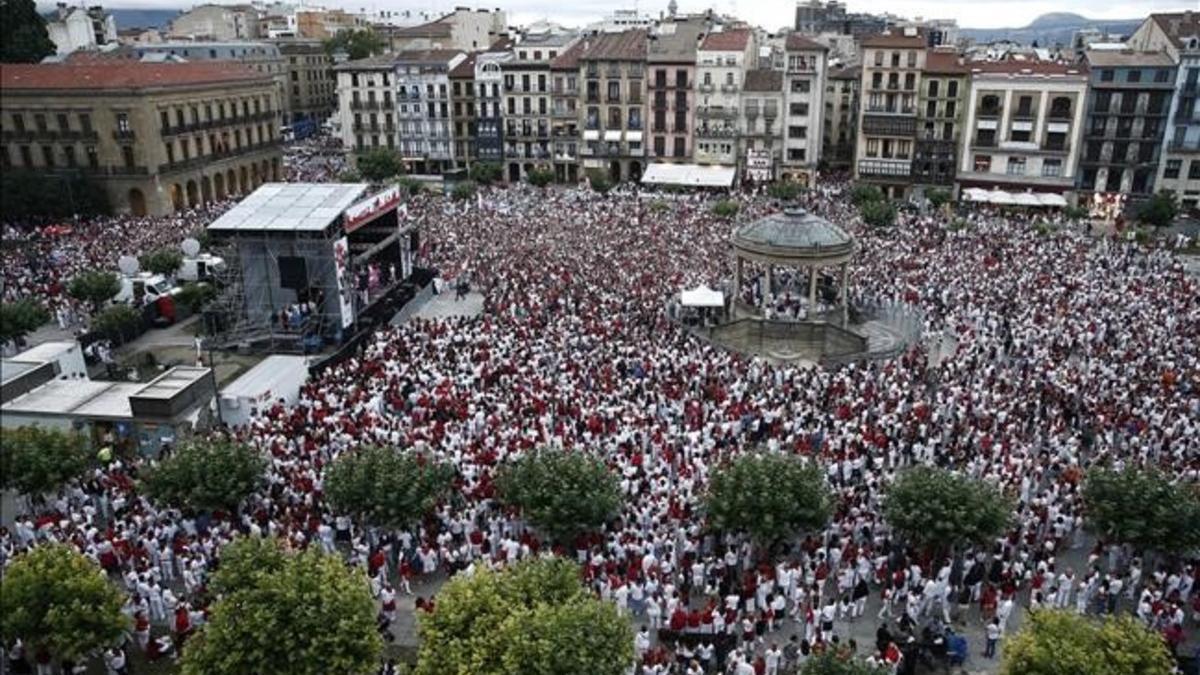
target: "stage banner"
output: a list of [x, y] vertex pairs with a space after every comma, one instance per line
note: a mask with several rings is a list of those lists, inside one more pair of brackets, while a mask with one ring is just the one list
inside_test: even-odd
[[340, 306], [342, 327], [347, 328], [354, 322], [353, 303], [353, 295], [355, 291], [353, 281], [349, 276], [348, 266], [349, 262], [349, 255], [348, 238], [344, 236], [335, 241], [334, 246], [335, 270]]
[[347, 234], [351, 233], [375, 218], [385, 213], [390, 209], [396, 207], [401, 202], [401, 191], [398, 185], [371, 196], [347, 208], [344, 214], [344, 229]]

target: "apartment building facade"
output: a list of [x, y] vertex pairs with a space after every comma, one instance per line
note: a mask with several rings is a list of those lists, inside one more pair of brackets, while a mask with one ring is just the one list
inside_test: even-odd
[[272, 41], [283, 60], [287, 76], [285, 88], [291, 124], [309, 119], [315, 123], [321, 123], [333, 113], [336, 100], [336, 81], [332, 68], [332, 60], [319, 40], [296, 38], [280, 38]]
[[1125, 50], [1086, 50], [1084, 58], [1089, 67], [1088, 118], [1084, 133], [1083, 154], [1077, 187], [1083, 197], [1093, 193], [1123, 193], [1133, 201], [1148, 198], [1153, 192], [1175, 83], [1176, 65], [1166, 53]]
[[647, 118], [650, 122], [648, 154], [651, 161], [677, 163], [690, 162], [692, 158], [696, 88], [697, 43], [703, 26], [697, 19], [679, 19], [662, 22], [648, 35], [646, 60], [648, 100]]
[[971, 64], [971, 84], [960, 150], [957, 182], [961, 189], [973, 187], [1009, 191], [1061, 194], [1068, 199], [1072, 197], [1078, 173], [1079, 150], [1082, 137], [1088, 79], [1086, 69], [1080, 65], [1045, 62], [1008, 61]]
[[696, 147], [694, 155], [697, 163], [733, 166], [738, 163], [739, 120], [741, 113], [741, 93], [747, 70], [757, 68], [757, 54], [753, 32], [745, 27], [710, 33], [704, 37], [697, 52], [697, 86], [695, 124]]
[[1193, 211], [1200, 210], [1200, 101], [1200, 12], [1186, 12], [1151, 14], [1127, 41], [1130, 47], [1140, 50], [1160, 51], [1166, 54], [1177, 67], [1173, 94], [1166, 129], [1164, 146], [1155, 181], [1155, 192], [1168, 191], [1176, 195], [1182, 208]]
[[84, 172], [102, 185], [115, 212], [137, 215], [162, 215], [248, 192], [264, 182], [280, 178], [279, 96], [272, 78], [241, 65], [225, 63], [151, 64], [114, 60], [74, 64], [5, 64], [0, 70], [4, 96], [0, 104], [0, 137], [4, 138], [0, 164], [4, 170], [23, 170], [52, 175], [61, 172]]
[[402, 101], [396, 89], [396, 65], [392, 54], [344, 62], [334, 67], [338, 94], [337, 130], [344, 148], [353, 155], [361, 154], [380, 147], [397, 149], [397, 120], [402, 114], [406, 119], [411, 117], [410, 110], [419, 109], [419, 91], [414, 99], [406, 92]]
[[926, 40], [915, 31], [872, 36], [864, 39], [859, 118], [854, 176], [859, 180], [877, 185], [888, 195], [895, 198], [908, 196], [913, 182], [912, 169], [917, 134], [918, 100], [926, 56]]
[[470, 53], [449, 72], [452, 117], [453, 153], [460, 166], [468, 167], [478, 159], [477, 86], [475, 79], [477, 53]]
[[830, 69], [825, 88], [824, 104], [825, 108], [822, 141], [822, 158], [828, 167], [839, 170], [847, 170], [853, 168], [855, 152], [855, 138], [859, 108], [859, 79], [862, 71], [858, 65]]
[[783, 157], [783, 112], [785, 98], [783, 88], [784, 75], [780, 70], [756, 69], [746, 72], [741, 97], [738, 152], [740, 159], [742, 182], [765, 183], [775, 180]]
[[503, 110], [504, 157], [506, 176], [509, 181], [515, 182], [524, 179], [534, 168], [549, 169], [552, 165], [552, 151], [551, 130], [553, 120], [551, 110], [552, 97], [550, 64], [574, 42], [576, 35], [569, 33], [547, 32], [522, 36], [512, 47], [513, 57], [502, 65], [504, 106]]
[[479, 160], [500, 164], [504, 155], [503, 122], [503, 109], [504, 101], [502, 65], [513, 57], [510, 51], [489, 50], [476, 56], [475, 63], [476, 102], [477, 106], [476, 132], [476, 150]]
[[928, 50], [919, 91], [917, 107], [918, 115], [912, 169], [913, 184], [919, 191], [928, 188], [953, 189], [958, 159], [958, 146], [969, 87], [969, 71], [961, 62], [956, 50], [939, 49]]
[[454, 124], [449, 73], [467, 57], [463, 51], [434, 49], [402, 52], [394, 56], [396, 89], [395, 94], [399, 110], [397, 117], [397, 145], [409, 172], [420, 174], [439, 174], [457, 167], [459, 162], [454, 153]]
[[785, 42], [786, 67], [784, 74], [784, 139], [782, 179], [808, 185], [814, 185], [821, 156], [823, 139], [824, 113], [823, 97], [826, 86], [826, 63], [827, 48], [822, 44], [793, 32]]
[[552, 152], [556, 181], [574, 184], [579, 181], [580, 112], [579, 57], [583, 51], [584, 41], [577, 40], [551, 62], [550, 70], [551, 74]]
[[579, 57], [579, 77], [582, 99], [580, 105], [582, 136], [580, 151], [584, 171], [604, 174], [613, 181], [639, 180], [646, 163], [644, 115], [646, 111], [646, 30], [636, 29], [585, 37], [583, 49]]

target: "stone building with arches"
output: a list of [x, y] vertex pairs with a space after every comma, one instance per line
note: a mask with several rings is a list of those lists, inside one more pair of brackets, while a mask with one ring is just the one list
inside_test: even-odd
[[118, 60], [96, 60], [74, 63], [0, 66], [4, 96], [0, 106], [0, 129], [3, 142], [0, 165], [4, 170], [26, 170], [51, 175], [76, 172], [92, 176], [105, 191], [114, 212], [138, 215], [162, 215], [250, 192], [262, 183], [281, 179], [281, 105], [273, 77], [236, 63], [147, 63]]

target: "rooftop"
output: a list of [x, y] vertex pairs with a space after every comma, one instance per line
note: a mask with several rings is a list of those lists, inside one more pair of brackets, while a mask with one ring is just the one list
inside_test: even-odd
[[828, 46], [797, 33], [790, 33], [785, 40], [785, 50], [790, 51], [828, 51]]
[[552, 70], [577, 70], [579, 59], [584, 49], [584, 40], [579, 40], [573, 44], [566, 50], [557, 56], [551, 61], [550, 66]]
[[430, 38], [435, 38], [442, 37], [447, 38], [452, 36], [452, 24], [447, 20], [454, 15], [452, 14], [430, 22], [414, 26], [400, 28], [393, 31], [393, 35], [400, 37], [417, 38], [425, 37]]
[[701, 23], [694, 21], [678, 20], [673, 22], [663, 24], [658, 32], [650, 34], [647, 45], [647, 61], [653, 63], [672, 63], [685, 62], [691, 64], [695, 62], [698, 41], [702, 28]]
[[783, 74], [781, 71], [769, 69], [748, 70], [745, 77], [744, 90], [758, 92], [782, 92], [783, 88]]
[[96, 60], [82, 63], [36, 64], [0, 64], [0, 87], [7, 92], [15, 90], [134, 90], [150, 88], [184, 88], [203, 85], [270, 80], [271, 76], [257, 71], [244, 64], [218, 61], [185, 63], [146, 63], [121, 60], [106, 61]]
[[298, 231], [323, 232], [350, 206], [361, 198], [368, 188], [366, 183], [323, 184], [319, 183], [268, 183], [260, 187], [207, 227], [208, 231], [224, 232], [249, 231], [292, 232]]
[[955, 52], [950, 52], [938, 50], [928, 50], [926, 59], [925, 72], [947, 74], [966, 74], [970, 72], [968, 68], [961, 62], [959, 55]]
[[603, 33], [583, 38], [584, 50], [580, 56], [580, 60], [640, 61], [646, 57], [646, 48], [647, 32], [643, 29], [633, 29], [617, 33]]
[[395, 64], [396, 56], [391, 53], [343, 62], [334, 66], [334, 70], [354, 71], [357, 70], [390, 70], [394, 68]]
[[411, 50], [403, 51], [393, 56], [395, 63], [416, 64], [429, 64], [446, 65], [457, 56], [466, 53], [461, 50], [451, 49], [430, 49], [426, 50]]
[[1189, 11], [1187, 12], [1161, 13], [1150, 14], [1150, 18], [1158, 24], [1163, 31], [1171, 40], [1178, 49], [1185, 46], [1184, 38], [1192, 36], [1200, 36], [1200, 12]]
[[1137, 67], [1171, 67], [1175, 65], [1173, 61], [1166, 53], [1159, 51], [1137, 51], [1129, 49], [1112, 50], [1108, 49], [1095, 50], [1090, 48], [1084, 53], [1088, 64], [1095, 67], [1120, 67], [1124, 66]]
[[905, 48], [913, 48], [922, 49], [926, 47], [926, 42], [925, 38], [919, 35], [887, 34], [877, 34], [879, 35], [867, 36], [861, 42], [861, 46], [866, 47], [882, 47]]
[[766, 216], [739, 228], [733, 236], [733, 245], [738, 251], [761, 257], [783, 261], [806, 261], [841, 258], [854, 252], [854, 238], [840, 227], [803, 209], [795, 208]]
[[829, 78], [837, 80], [858, 80], [861, 76], [861, 65], [853, 64], [852, 64], [832, 70], [829, 74]]
[[707, 51], [744, 51], [749, 44], [752, 34], [749, 29], [731, 29], [707, 34], [701, 44], [700, 49]]
[[471, 52], [457, 65], [449, 71], [449, 77], [457, 79], [470, 79], [474, 77], [477, 54], [476, 52]]
[[974, 75], [985, 74], [1007, 74], [1011, 76], [1086, 76], [1087, 70], [1086, 64], [1072, 64], [1048, 61], [1033, 61], [1022, 60], [1018, 61], [1001, 61], [973, 62], [968, 65]]

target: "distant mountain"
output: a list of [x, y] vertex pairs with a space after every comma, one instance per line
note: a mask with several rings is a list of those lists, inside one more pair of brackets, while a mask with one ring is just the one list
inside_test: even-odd
[[180, 10], [164, 9], [110, 8], [105, 8], [114, 16], [118, 29], [135, 28], [166, 28], [170, 21], [180, 14]]
[[1041, 47], [1050, 47], [1056, 44], [1069, 45], [1073, 34], [1077, 31], [1086, 28], [1096, 28], [1108, 34], [1117, 34], [1125, 36], [1132, 34], [1141, 23], [1143, 19], [1115, 20], [1096, 20], [1072, 13], [1048, 13], [1038, 17], [1025, 27], [1015, 28], [978, 29], [964, 28], [960, 30], [960, 35], [979, 43], [1007, 40], [1023, 44], [1032, 44], [1035, 40]]

